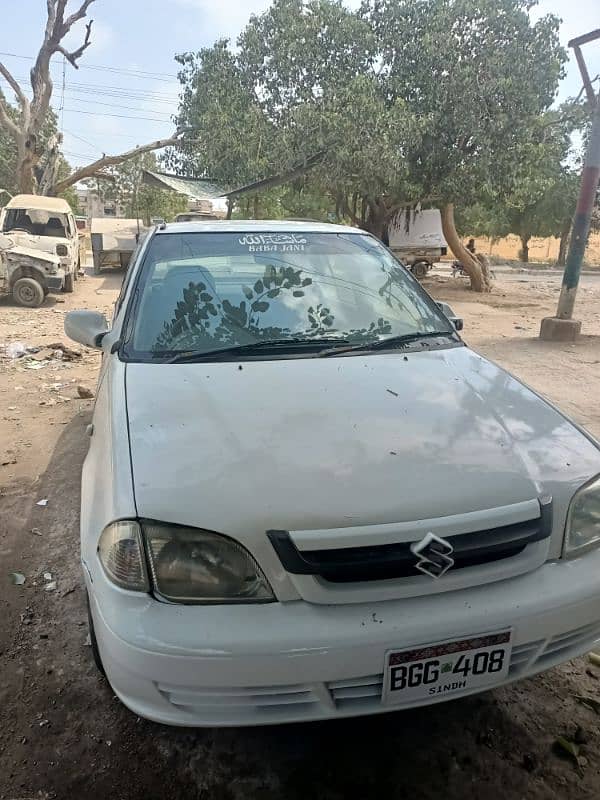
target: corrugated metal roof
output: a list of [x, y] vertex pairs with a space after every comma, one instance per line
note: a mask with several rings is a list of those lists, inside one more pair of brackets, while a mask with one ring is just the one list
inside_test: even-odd
[[209, 179], [199, 179], [183, 177], [164, 173], [156, 173], [148, 170], [144, 170], [142, 179], [145, 184], [153, 186], [157, 188], [169, 189], [184, 195], [193, 200], [207, 200], [221, 198], [229, 191], [229, 187], [219, 184], [213, 180]]

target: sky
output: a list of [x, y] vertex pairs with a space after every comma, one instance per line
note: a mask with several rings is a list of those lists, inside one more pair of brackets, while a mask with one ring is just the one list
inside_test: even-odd
[[[86, 164], [105, 153], [118, 153], [149, 141], [171, 135], [173, 131], [172, 116], [177, 111], [178, 81], [174, 53], [196, 51], [222, 37], [235, 39], [252, 13], [260, 13], [268, 7], [270, 0], [95, 0], [87, 13], [93, 20], [91, 44], [80, 61], [80, 69], [76, 70], [66, 63], [63, 92], [63, 56], [54, 55], [52, 70], [54, 84], [53, 105], [63, 125], [65, 155], [73, 166]], [[41, 42], [45, 21], [46, 3], [42, 0], [20, 0], [13, 13], [3, 15], [0, 31], [0, 59], [22, 83], [26, 82], [30, 67]], [[533, 14], [554, 13], [562, 19], [561, 38], [565, 46], [569, 39], [600, 27], [600, 0], [541, 0]], [[571, 54], [567, 76], [560, 88], [559, 99], [576, 95], [581, 87], [579, 71]], [[586, 46], [584, 51], [592, 77], [600, 72], [600, 41]], [[82, 42], [85, 26], [80, 21], [65, 43], [74, 49]], [[68, 10], [78, 7], [78, 0], [69, 0]], [[349, 0], [348, 5], [356, 6], [359, 0]], [[11, 96], [10, 90], [3, 84], [3, 89]], [[1, 7], [9, 0], [0, 0]]]

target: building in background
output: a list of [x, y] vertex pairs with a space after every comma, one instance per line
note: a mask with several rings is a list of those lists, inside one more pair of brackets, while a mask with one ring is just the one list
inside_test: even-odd
[[84, 216], [89, 220], [93, 218], [114, 217], [124, 217], [124, 207], [115, 200], [106, 199], [95, 189], [86, 186], [82, 184], [78, 184], [75, 188], [77, 193], [79, 215]]

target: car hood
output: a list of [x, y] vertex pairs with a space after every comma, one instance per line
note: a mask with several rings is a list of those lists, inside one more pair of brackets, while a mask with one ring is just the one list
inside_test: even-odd
[[504, 371], [464, 346], [416, 353], [399, 351], [362, 356], [193, 364], [126, 364], [126, 386], [134, 491], [139, 516], [207, 528], [243, 538], [267, 529], [307, 530], [416, 520], [500, 507], [551, 494], [564, 512], [575, 489], [600, 470], [600, 450], [562, 415]]
[[56, 267], [60, 266], [60, 258], [50, 252], [46, 252], [36, 249], [16, 245], [6, 247], [3, 251], [7, 257], [12, 258], [17, 260], [22, 259], [42, 262], [44, 264], [50, 264]]
[[16, 231], [9, 231], [8, 235], [13, 241], [15, 245], [36, 253], [49, 254], [56, 256], [56, 247], [60, 244], [68, 246], [69, 240], [63, 237], [40, 236]]

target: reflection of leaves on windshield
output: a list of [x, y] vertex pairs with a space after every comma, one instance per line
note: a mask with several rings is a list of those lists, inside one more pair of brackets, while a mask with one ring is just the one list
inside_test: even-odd
[[[303, 288], [312, 284], [312, 278], [302, 278], [302, 270], [289, 267], [266, 266], [263, 277], [257, 280], [252, 287], [242, 286], [244, 298], [237, 306], [227, 299], [221, 301], [213, 296], [204, 282], [190, 283], [183, 291], [183, 299], [178, 301], [171, 321], [165, 322], [153, 348], [154, 353], [170, 349], [176, 343], [178, 347], [196, 347], [204, 342], [213, 343], [244, 343], [263, 338], [277, 338], [290, 331], [286, 328], [259, 326], [261, 315], [270, 309], [270, 301], [284, 292], [291, 292], [292, 297], [299, 298], [304, 296]], [[216, 326], [214, 317], [220, 317]]]
[[[421, 309], [421, 314], [425, 316], [429, 316], [427, 308], [419, 294], [415, 291], [399, 268], [393, 268], [389, 270], [382, 268], [382, 270], [386, 276], [386, 280], [378, 291], [379, 295], [384, 298], [387, 305], [393, 310], [394, 306], [414, 322], [419, 329], [422, 324], [422, 317], [417, 313], [417, 309]], [[400, 290], [400, 296], [394, 292], [395, 288]], [[405, 303], [406, 299], [409, 299], [410, 303]]]
[[347, 330], [341, 330], [335, 327], [335, 317], [330, 308], [320, 303], [307, 308], [306, 330], [291, 330], [286, 327], [261, 325], [262, 317], [269, 309], [273, 300], [281, 295], [301, 299], [305, 294], [304, 289], [312, 284], [312, 278], [302, 277], [302, 270], [289, 267], [275, 267], [270, 265], [265, 267], [264, 275], [251, 286], [245, 284], [241, 288], [243, 297], [237, 305], [228, 299], [219, 300], [204, 281], [191, 282], [182, 291], [182, 299], [177, 302], [172, 319], [166, 322], [152, 349], [155, 353], [185, 349], [215, 349], [215, 345], [241, 345], [258, 341], [290, 337], [310, 340], [335, 334], [354, 343], [374, 341], [392, 332], [392, 325], [382, 317], [364, 328]]
[[308, 319], [310, 327], [309, 336], [319, 336], [326, 332], [330, 333], [336, 330], [333, 327], [334, 317], [329, 308], [325, 307], [320, 303], [316, 307], [310, 306], [307, 311]]
[[373, 322], [370, 324], [368, 328], [354, 329], [348, 332], [347, 335], [348, 340], [352, 343], [359, 343], [363, 342], [376, 341], [382, 336], [388, 335], [392, 333], [392, 327], [390, 323], [379, 317], [377, 323]]

